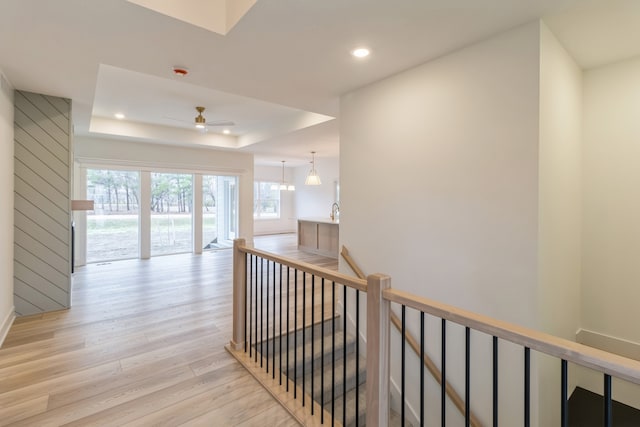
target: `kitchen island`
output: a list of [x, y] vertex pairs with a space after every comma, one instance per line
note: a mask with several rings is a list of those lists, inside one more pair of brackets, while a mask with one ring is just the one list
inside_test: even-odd
[[298, 220], [298, 249], [304, 251], [313, 253], [337, 259], [339, 255], [339, 222], [331, 220], [330, 218], [302, 218]]

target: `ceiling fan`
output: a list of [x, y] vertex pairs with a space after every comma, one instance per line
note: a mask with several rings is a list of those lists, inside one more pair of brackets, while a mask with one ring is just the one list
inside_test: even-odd
[[204, 132], [207, 132], [207, 127], [212, 126], [220, 126], [227, 127], [234, 126], [235, 122], [227, 120], [207, 121], [203, 114], [205, 107], [197, 106], [195, 108], [198, 113], [193, 122], [188, 122], [184, 120], [167, 117], [166, 118], [173, 120], [179, 121], [185, 123], [193, 123], [196, 128]]

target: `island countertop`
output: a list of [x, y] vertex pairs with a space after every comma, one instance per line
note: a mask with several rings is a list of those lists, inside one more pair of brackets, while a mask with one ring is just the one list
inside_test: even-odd
[[298, 218], [298, 221], [308, 222], [319, 223], [333, 224], [337, 225], [339, 224], [339, 220], [333, 220], [329, 217], [309, 217], [307, 218]]
[[333, 221], [329, 218], [317, 217], [313, 218], [298, 218], [298, 248], [301, 250], [322, 255], [327, 257], [338, 258], [339, 254], [339, 221]]

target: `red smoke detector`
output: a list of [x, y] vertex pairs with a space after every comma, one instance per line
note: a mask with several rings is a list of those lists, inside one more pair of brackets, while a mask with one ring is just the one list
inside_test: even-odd
[[173, 71], [174, 75], [181, 77], [183, 77], [187, 75], [189, 70], [183, 67], [173, 67]]

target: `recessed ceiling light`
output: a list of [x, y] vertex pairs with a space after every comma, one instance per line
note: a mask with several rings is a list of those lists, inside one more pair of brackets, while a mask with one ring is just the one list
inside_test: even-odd
[[125, 119], [125, 115], [122, 113], [115, 113], [114, 115], [116, 119], [121, 120]]
[[226, 135], [230, 134], [230, 130], [228, 129], [224, 129], [223, 132], [223, 134], [228, 134]]
[[363, 58], [369, 56], [370, 52], [370, 50], [366, 48], [362, 47], [361, 48], [357, 48], [351, 51], [352, 56], [356, 57], [357, 58]]

